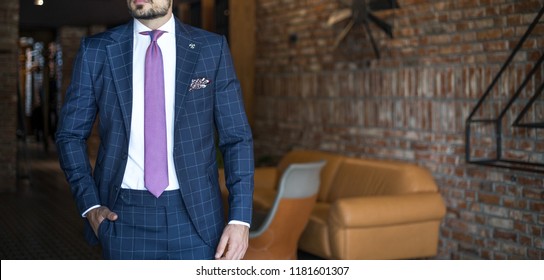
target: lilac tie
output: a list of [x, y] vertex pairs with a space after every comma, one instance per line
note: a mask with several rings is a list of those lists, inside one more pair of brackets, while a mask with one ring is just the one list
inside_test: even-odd
[[151, 36], [151, 42], [146, 52], [145, 63], [144, 96], [144, 139], [145, 143], [144, 164], [144, 179], [146, 188], [156, 197], [159, 197], [168, 185], [168, 174], [167, 151], [164, 85], [163, 64], [162, 54], [157, 42], [158, 38], [166, 31], [156, 30], [140, 32], [140, 34]]

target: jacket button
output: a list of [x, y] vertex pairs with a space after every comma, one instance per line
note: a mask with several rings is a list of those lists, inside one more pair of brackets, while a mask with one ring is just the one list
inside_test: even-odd
[[127, 152], [126, 154], [125, 152], [122, 156], [122, 159], [125, 160], [128, 158]]

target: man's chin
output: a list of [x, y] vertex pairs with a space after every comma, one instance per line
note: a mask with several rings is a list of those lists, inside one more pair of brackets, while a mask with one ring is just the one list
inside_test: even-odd
[[143, 14], [139, 15], [137, 14], [133, 14], [133, 16], [135, 19], [146, 20], [150, 20], [160, 18], [166, 15], [154, 14]]
[[148, 20], [160, 18], [166, 15], [168, 13], [161, 13], [156, 11], [144, 10], [143, 7], [139, 9], [137, 8], [131, 11], [131, 14], [134, 18], [139, 19]]

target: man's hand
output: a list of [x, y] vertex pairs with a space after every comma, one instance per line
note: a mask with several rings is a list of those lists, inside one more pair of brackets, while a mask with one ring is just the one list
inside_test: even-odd
[[107, 218], [108, 220], [113, 221], [117, 220], [118, 216], [117, 214], [109, 210], [110, 209], [104, 206], [100, 206], [100, 207], [93, 209], [88, 212], [86, 216], [96, 236], [98, 236], [98, 229], [103, 220]]
[[215, 258], [217, 260], [239, 260], [243, 258], [248, 247], [249, 233], [249, 227], [244, 225], [236, 224], [228, 224], [225, 228], [222, 235], [218, 246], [216, 251]]

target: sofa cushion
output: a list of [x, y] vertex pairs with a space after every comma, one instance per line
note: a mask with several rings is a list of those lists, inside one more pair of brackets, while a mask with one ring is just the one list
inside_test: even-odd
[[370, 196], [347, 198], [341, 199], [331, 204], [329, 220], [329, 225], [334, 223], [337, 227], [344, 228], [363, 228], [381, 226], [390, 226], [409, 223], [415, 223], [427, 221], [440, 220], [445, 214], [446, 210], [439, 193], [426, 192], [424, 193], [418, 193], [398, 195], [380, 196]]
[[427, 170], [412, 164], [377, 160], [370, 160], [350, 158], [346, 158], [341, 163], [332, 183], [332, 188], [329, 193], [327, 201], [332, 202], [342, 198], [364, 196], [397, 195], [418, 192], [436, 192], [437, 188], [433, 178]]

